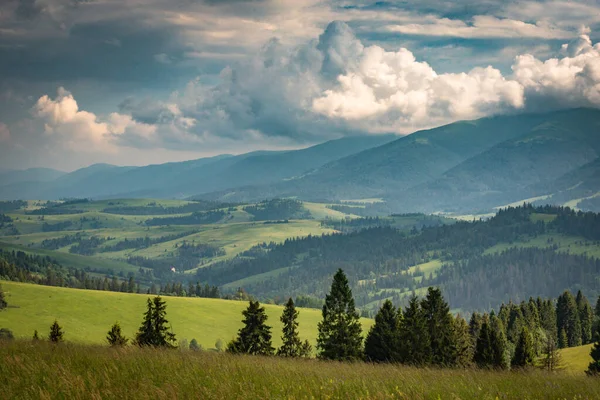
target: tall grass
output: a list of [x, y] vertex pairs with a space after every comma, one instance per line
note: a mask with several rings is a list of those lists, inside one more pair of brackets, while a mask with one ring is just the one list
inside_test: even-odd
[[580, 374], [548, 373], [543, 371], [515, 372], [497, 372], [493, 371], [420, 369], [402, 366], [336, 363], [313, 360], [292, 360], [270, 357], [235, 356], [221, 353], [129, 348], [115, 349], [106, 347], [69, 344], [54, 345], [47, 342], [15, 341], [0, 344], [0, 398], [71, 399], [95, 398], [110, 399], [167, 399], [180, 398], [215, 399], [296, 398], [449, 399], [600, 399], [600, 381]]

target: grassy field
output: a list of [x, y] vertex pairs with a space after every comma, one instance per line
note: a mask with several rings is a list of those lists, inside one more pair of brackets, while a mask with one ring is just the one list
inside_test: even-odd
[[113, 349], [107, 347], [64, 344], [56, 346], [46, 342], [17, 341], [0, 346], [0, 384], [3, 398], [38, 399], [72, 398], [133, 399], [263, 399], [267, 398], [286, 399], [304, 398], [315, 399], [491, 399], [600, 399], [600, 386], [599, 381], [581, 374], [574, 375], [566, 372], [552, 373], [537, 370], [526, 372], [498, 372], [494, 371], [421, 369], [403, 366], [341, 363], [312, 360], [298, 360], [269, 357], [235, 356], [223, 353], [144, 349], [133, 348]]
[[[0, 313], [0, 328], [12, 329], [16, 337], [24, 338], [31, 337], [35, 329], [45, 336], [53, 321], [57, 319], [64, 328], [67, 341], [94, 344], [102, 344], [105, 340], [106, 333], [115, 320], [120, 322], [126, 336], [132, 337], [139, 327], [146, 304], [147, 295], [143, 295], [61, 288], [2, 281], [1, 283], [9, 304], [9, 308]], [[213, 348], [218, 338], [226, 342], [234, 337], [241, 326], [242, 312], [247, 306], [247, 302], [232, 301], [217, 299], [166, 297], [167, 305], [167, 316], [178, 339], [195, 339], [206, 348]], [[321, 311], [314, 309], [300, 309], [299, 326], [301, 337], [315, 344], [317, 333], [317, 324], [321, 319]], [[280, 343], [281, 325], [279, 318], [284, 308], [274, 305], [265, 305], [269, 317], [268, 324], [273, 327], [273, 342], [277, 347]], [[374, 321], [363, 318], [363, 323], [365, 332]]]
[[563, 349], [560, 352], [565, 369], [572, 371], [585, 371], [592, 360], [590, 354], [592, 344], [587, 345]]

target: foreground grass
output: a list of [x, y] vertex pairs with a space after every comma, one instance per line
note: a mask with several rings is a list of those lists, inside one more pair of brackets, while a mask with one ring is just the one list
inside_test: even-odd
[[[144, 295], [62, 288], [12, 282], [0, 281], [7, 297], [9, 307], [0, 313], [0, 328], [9, 328], [17, 338], [31, 338], [34, 330], [38, 330], [40, 334], [46, 336], [53, 321], [57, 319], [65, 331], [65, 340], [91, 344], [105, 344], [106, 333], [115, 321], [119, 321], [126, 337], [132, 337], [140, 326], [148, 295]], [[226, 343], [234, 337], [242, 326], [242, 311], [249, 306], [247, 302], [197, 298], [165, 297], [167, 304], [167, 317], [178, 340], [196, 338], [199, 343], [206, 348], [213, 348], [219, 338]], [[320, 310], [312, 309], [300, 309], [299, 329], [302, 340], [307, 339], [314, 345], [317, 337], [317, 325], [322, 316]], [[272, 326], [273, 344], [279, 347], [282, 326], [279, 319], [284, 307], [273, 305], [265, 305], [268, 317], [268, 325]], [[363, 330], [365, 335], [373, 321], [363, 318]]]
[[542, 371], [519, 372], [419, 369], [401, 366], [332, 363], [313, 360], [290, 360], [272, 357], [235, 356], [222, 353], [143, 349], [134, 348], [112, 349], [107, 347], [66, 344], [54, 345], [46, 342], [17, 341], [0, 344], [0, 384], [3, 398], [43, 399], [66, 398], [72, 399], [93, 398], [114, 399], [132, 398], [151, 399], [192, 398], [207, 399], [301, 398], [444, 399], [594, 399], [600, 398], [600, 385], [598, 380], [581, 375], [562, 373], [549, 374]]

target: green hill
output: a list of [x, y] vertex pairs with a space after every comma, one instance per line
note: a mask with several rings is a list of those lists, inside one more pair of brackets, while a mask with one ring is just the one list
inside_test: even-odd
[[[46, 335], [53, 320], [58, 320], [65, 332], [65, 339], [69, 341], [93, 344], [102, 344], [105, 340], [106, 332], [115, 321], [119, 321], [126, 336], [132, 337], [140, 325], [148, 296], [144, 295], [61, 288], [3, 281], [1, 283], [6, 295], [9, 306], [5, 311], [0, 312], [0, 327], [12, 330], [16, 337], [26, 338], [31, 337], [36, 329], [42, 335]], [[242, 312], [247, 306], [247, 302], [214, 299], [167, 297], [167, 317], [178, 340], [195, 338], [205, 348], [214, 348], [216, 340], [221, 339], [226, 343], [234, 337], [241, 326]], [[315, 344], [317, 333], [317, 324], [321, 319], [321, 311], [314, 309], [300, 309], [299, 328], [301, 337]], [[279, 320], [283, 307], [274, 305], [265, 305], [269, 318], [268, 323], [272, 328], [273, 342], [276, 347], [281, 343], [281, 324]], [[372, 320], [362, 319], [365, 334], [372, 323]]]

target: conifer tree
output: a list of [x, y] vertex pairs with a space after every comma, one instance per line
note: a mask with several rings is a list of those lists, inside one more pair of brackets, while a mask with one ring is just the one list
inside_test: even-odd
[[56, 320], [53, 323], [50, 328], [49, 339], [51, 342], [58, 343], [64, 341], [64, 333], [62, 329]]
[[421, 306], [427, 327], [430, 341], [430, 360], [435, 365], [448, 366], [456, 364], [456, 340], [454, 336], [455, 331], [454, 326], [454, 321], [447, 303], [444, 299], [439, 288], [429, 287], [426, 298], [421, 302]]
[[579, 317], [579, 313], [576, 301], [570, 292], [566, 291], [558, 298], [557, 305], [557, 325], [559, 334], [564, 328], [567, 338], [566, 347], [572, 347], [581, 345], [581, 322]]
[[244, 327], [238, 331], [238, 337], [230, 342], [227, 347], [227, 351], [233, 353], [244, 353], [258, 355], [272, 355], [274, 351], [271, 340], [271, 327], [266, 325], [267, 316], [264, 307], [261, 307], [259, 302], [250, 300], [248, 308], [242, 312], [244, 319], [243, 318]]
[[565, 348], [569, 347], [568, 343], [568, 339], [567, 334], [564, 328], [563, 327], [560, 331], [558, 339], [558, 347], [561, 348]]
[[33, 339], [35, 341], [36, 341], [40, 340], [39, 335], [37, 330], [34, 330]]
[[166, 318], [166, 302], [159, 296], [147, 300], [147, 309], [144, 315], [144, 319], [135, 339], [135, 343], [139, 346], [147, 346], [158, 347], [175, 348], [175, 334], [171, 332], [169, 327], [167, 326], [168, 322]]
[[491, 326], [490, 339], [492, 348], [493, 356], [493, 367], [501, 369], [507, 369], [510, 365], [510, 358], [507, 353], [507, 341], [503, 325], [501, 320], [494, 316], [491, 320]]
[[476, 346], [477, 338], [478, 340], [480, 330], [483, 323], [483, 317], [478, 312], [474, 312], [471, 316], [469, 323], [469, 334], [471, 338], [473, 353]]
[[489, 367], [493, 366], [494, 362], [494, 353], [492, 347], [491, 332], [491, 328], [489, 322], [485, 321], [481, 326], [477, 340], [475, 350], [474, 357], [474, 361], [478, 367], [483, 368]]
[[556, 341], [552, 335], [548, 334], [545, 339], [544, 346], [543, 354], [542, 363], [543, 368], [549, 371], [553, 371], [559, 368], [562, 364], [562, 360], [560, 354], [558, 350], [559, 348]]
[[299, 357], [301, 352], [302, 344], [298, 332], [298, 324], [297, 320], [299, 313], [296, 309], [292, 298], [290, 297], [280, 318], [283, 325], [282, 346], [277, 350], [277, 355], [288, 357]]
[[581, 290], [579, 290], [576, 297], [576, 302], [578, 310], [581, 327], [581, 340], [582, 344], [587, 344], [592, 342], [593, 311], [591, 306], [587, 298], [582, 294]]
[[0, 311], [6, 308], [7, 308], [8, 305], [6, 299], [5, 300], [5, 295], [3, 291], [1, 284], [0, 286]]
[[409, 303], [404, 312], [399, 335], [401, 345], [400, 350], [400, 354], [401, 362], [416, 365], [424, 365], [430, 363], [430, 341], [427, 323], [421, 307], [417, 297], [413, 295], [409, 301]]
[[115, 321], [115, 324], [111, 328], [107, 334], [107, 340], [110, 346], [116, 347], [119, 346], [126, 346], [129, 340], [122, 334], [122, 330], [119, 323]]
[[340, 268], [334, 276], [330, 292], [326, 297], [322, 310], [323, 319], [318, 325], [318, 334], [317, 343], [318, 355], [320, 358], [333, 360], [345, 361], [357, 360], [362, 358], [362, 328], [360, 324], [359, 316], [347, 278]]
[[597, 377], [600, 376], [600, 334], [596, 334], [596, 340], [590, 352], [590, 357], [591, 355], [592, 360], [589, 364], [586, 372], [589, 376], [593, 376]]
[[597, 318], [600, 318], [600, 296], [599, 296], [596, 302], [595, 309], [595, 314]]
[[514, 355], [512, 361], [512, 366], [515, 367], [525, 368], [534, 365], [535, 355], [532, 339], [527, 327], [523, 327], [516, 346]]
[[399, 314], [389, 299], [385, 301], [375, 317], [375, 323], [371, 328], [365, 340], [365, 357], [368, 361], [379, 362], [392, 362], [399, 361], [399, 329], [400, 327]]
[[459, 315], [458, 314], [454, 321], [454, 328], [455, 332], [454, 335], [456, 342], [456, 365], [462, 367], [466, 367], [472, 364], [473, 356], [473, 349], [474, 349], [469, 331], [469, 326], [464, 318]]

